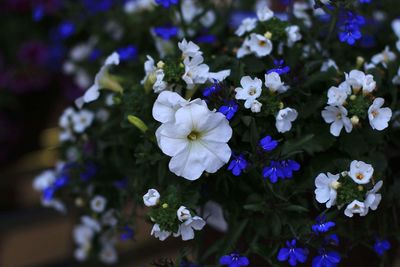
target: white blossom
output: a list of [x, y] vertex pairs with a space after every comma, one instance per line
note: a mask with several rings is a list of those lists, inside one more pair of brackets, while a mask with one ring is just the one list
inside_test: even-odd
[[99, 213], [103, 212], [105, 208], [107, 203], [107, 199], [104, 197], [100, 195], [97, 195], [93, 197], [90, 203], [91, 208], [93, 212]]
[[161, 241], [163, 241], [167, 239], [171, 234], [171, 232], [165, 231], [160, 229], [160, 228], [159, 224], [154, 224], [152, 229], [151, 231], [151, 235], [152, 235], [156, 238], [157, 238]]
[[330, 129], [330, 133], [335, 136], [339, 136], [341, 132], [343, 127], [344, 127], [346, 132], [349, 133], [352, 131], [353, 127], [351, 120], [347, 117], [348, 111], [342, 106], [327, 106], [321, 113], [323, 118], [325, 122], [331, 124]]
[[250, 110], [254, 113], [259, 113], [261, 111], [262, 103], [258, 102], [260, 101], [255, 100], [252, 104], [250, 109], [252, 109]]
[[260, 22], [261, 21], [267, 21], [274, 17], [274, 12], [266, 5], [263, 6], [263, 7], [257, 10], [257, 16]]
[[271, 41], [264, 36], [259, 34], [253, 33], [252, 33], [247, 43], [248, 46], [251, 52], [253, 52], [257, 57], [261, 57], [269, 55], [272, 51], [273, 45]]
[[157, 69], [155, 72], [156, 81], [155, 81], [153, 85], [153, 89], [155, 93], [159, 93], [167, 89], [168, 84], [163, 80], [165, 76], [163, 69]]
[[102, 215], [101, 219], [101, 223], [104, 225], [110, 226], [112, 227], [117, 225], [118, 221], [118, 220], [115, 216], [115, 211], [114, 209], [110, 209]]
[[77, 133], [83, 133], [92, 123], [95, 117], [95, 114], [89, 110], [83, 109], [82, 110], [75, 112], [72, 114], [71, 118], [73, 126], [73, 130]]
[[344, 212], [345, 215], [349, 217], [353, 217], [354, 214], [360, 214], [360, 216], [365, 216], [367, 212], [367, 210], [364, 203], [357, 200], [355, 200], [348, 204]]
[[297, 118], [298, 114], [296, 110], [288, 107], [289, 108], [281, 109], [276, 116], [276, 121], [275, 125], [278, 131], [278, 132], [283, 133], [289, 131], [291, 131], [290, 130], [292, 126], [292, 122], [294, 122]]
[[236, 31], [235, 34], [238, 36], [242, 36], [247, 32], [249, 32], [256, 28], [257, 23], [257, 19], [255, 18], [247, 18], [245, 19], [244, 19], [239, 27]]
[[143, 201], [145, 205], [145, 206], [150, 207], [157, 205], [159, 201], [160, 197], [160, 196], [159, 192], [155, 189], [149, 189], [147, 193], [143, 196]]
[[183, 39], [182, 41], [178, 43], [178, 46], [179, 48], [182, 52], [182, 56], [185, 58], [190, 57], [194, 57], [198, 55], [201, 55], [202, 53], [199, 46], [191, 41], [187, 42], [186, 39]]
[[279, 74], [275, 72], [272, 72], [268, 74], [265, 74], [265, 86], [272, 92], [284, 93], [285, 92], [289, 89], [289, 86], [287, 86], [282, 82]]
[[81, 220], [82, 224], [90, 228], [96, 232], [100, 232], [101, 230], [101, 226], [98, 220], [86, 215], [85, 215], [81, 217]]
[[400, 85], [400, 66], [397, 73], [398, 74], [394, 76], [392, 80], [393, 84], [398, 85]]
[[332, 87], [328, 89], [328, 100], [327, 104], [329, 105], [338, 106], [342, 106], [345, 102], [347, 99], [348, 95], [352, 94], [351, 93], [351, 89], [349, 85], [345, 82], [343, 82], [337, 87], [332, 86]]
[[208, 65], [207, 65], [203, 63], [204, 59], [201, 55], [197, 55], [192, 58], [188, 57], [184, 59], [185, 72], [182, 77], [182, 79], [186, 82], [188, 89], [192, 89], [193, 88], [195, 84], [203, 84], [207, 81], [208, 77], [209, 69]]
[[288, 46], [290, 47], [294, 45], [294, 43], [302, 39], [302, 35], [301, 35], [299, 27], [296, 25], [292, 26], [289, 26], [285, 29], [287, 34], [288, 40]]
[[221, 206], [221, 205], [216, 202], [212, 201], [208, 201], [204, 206], [202, 210], [203, 210], [202, 217], [206, 218], [206, 224], [221, 232], [226, 232], [228, 229], [228, 224], [224, 217], [223, 210]]
[[108, 244], [103, 246], [99, 254], [99, 258], [101, 261], [102, 262], [106, 264], [115, 264], [118, 260], [118, 256], [116, 250], [114, 246], [110, 244]]
[[40, 192], [44, 190], [53, 184], [56, 179], [56, 173], [52, 170], [47, 170], [45, 171], [44, 171], [37, 176], [35, 178], [33, 182], [33, 188], [38, 191]]
[[293, 15], [297, 18], [303, 21], [303, 22], [306, 27], [310, 27], [312, 26], [312, 22], [309, 14], [308, 13], [311, 7], [309, 3], [303, 2], [295, 2], [293, 6]]
[[237, 55], [236, 53], [237, 58], [241, 58], [252, 53], [249, 46], [249, 40], [250, 40], [248, 36], [244, 41], [241, 47], [237, 50]]
[[371, 179], [374, 172], [373, 166], [362, 161], [353, 160], [351, 163], [350, 168], [350, 172], [349, 170], [348, 174], [355, 183], [360, 184], [365, 184], [369, 183]]
[[249, 76], [244, 76], [243, 78], [242, 76], [240, 83], [242, 87], [239, 87], [235, 89], [236, 94], [235, 98], [239, 100], [245, 100], [244, 104], [245, 108], [249, 109], [257, 98], [261, 95], [262, 89], [262, 82], [260, 79], [256, 78], [253, 79]]
[[75, 226], [73, 230], [73, 238], [76, 244], [79, 245], [84, 245], [88, 243], [91, 243], [92, 238], [93, 240], [94, 234], [95, 234], [93, 229], [85, 225], [80, 224], [80, 225]]
[[376, 183], [374, 187], [366, 193], [366, 197], [364, 203], [364, 204], [366, 208], [366, 212], [368, 212], [368, 209], [375, 210], [377, 209], [381, 201], [382, 197], [382, 195], [378, 193], [377, 193], [381, 188], [383, 184], [383, 181], [378, 181], [380, 182]]
[[73, 108], [69, 107], [70, 108], [65, 109], [59, 119], [59, 126], [61, 129], [59, 136], [59, 140], [62, 142], [70, 141], [74, 141], [75, 137], [73, 131], [72, 120], [72, 116], [75, 112]]
[[325, 174], [321, 173], [316, 177], [315, 182], [316, 189], [315, 190], [316, 199], [319, 203], [323, 204], [325, 203], [327, 208], [329, 208], [336, 204], [337, 190], [338, 186], [340, 185], [338, 181], [341, 175], [337, 174], [333, 174], [329, 173]]
[[369, 107], [368, 112], [368, 116], [370, 124], [372, 128], [380, 131], [383, 130], [388, 127], [388, 123], [390, 120], [392, 116], [392, 111], [390, 108], [386, 107], [382, 108], [382, 107], [384, 103], [384, 99], [382, 98], [376, 98], [373, 102], [373, 104]]
[[192, 217], [190, 211], [184, 206], [180, 206], [180, 207], [177, 211], [177, 216], [178, 220], [182, 222], [187, 220], [191, 218]]
[[328, 60], [324, 61], [322, 65], [320, 70], [323, 72], [326, 72], [327, 71], [332, 67], [337, 70], [339, 69], [335, 61], [331, 59], [326, 59]]
[[194, 216], [194, 217], [188, 219], [182, 223], [179, 227], [178, 231], [174, 236], [176, 237], [180, 235], [181, 235], [183, 241], [185, 241], [190, 240], [194, 238], [194, 230], [198, 230], [196, 231], [202, 230], [206, 223], [202, 218], [198, 216]]
[[376, 83], [374, 80], [373, 76], [369, 74], [367, 75], [366, 76], [364, 72], [357, 70], [351, 70], [349, 74], [345, 73], [346, 78], [346, 82], [354, 89], [358, 90], [362, 88], [363, 92], [366, 93], [371, 93], [376, 87]]
[[375, 65], [378, 65], [380, 62], [386, 69], [388, 63], [395, 60], [396, 58], [396, 54], [391, 51], [390, 50], [388, 46], [386, 46], [384, 51], [383, 51], [380, 53], [373, 56], [371, 60]]

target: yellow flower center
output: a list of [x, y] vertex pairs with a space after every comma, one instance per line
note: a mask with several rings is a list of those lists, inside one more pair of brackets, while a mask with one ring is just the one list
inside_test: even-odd
[[361, 173], [357, 173], [356, 176], [356, 177], [358, 180], [362, 180], [364, 177], [365, 176]]
[[252, 87], [249, 89], [249, 93], [248, 91], [249, 95], [251, 95], [252, 96], [256, 94], [257, 91], [256, 88]]
[[197, 131], [192, 131], [187, 137], [190, 141], [194, 141], [198, 139], [200, 137], [200, 133], [196, 132]]

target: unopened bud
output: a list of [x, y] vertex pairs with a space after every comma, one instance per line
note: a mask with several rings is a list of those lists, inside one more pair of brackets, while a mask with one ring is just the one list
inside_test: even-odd
[[352, 121], [350, 122], [354, 125], [357, 125], [359, 122], [359, 117], [355, 115], [353, 116], [352, 116], [350, 120]]
[[269, 31], [267, 31], [264, 35], [265, 38], [270, 39], [272, 38], [272, 33]]

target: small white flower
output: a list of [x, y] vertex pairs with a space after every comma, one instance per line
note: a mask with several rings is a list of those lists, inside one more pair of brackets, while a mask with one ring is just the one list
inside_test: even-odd
[[245, 34], [246, 32], [250, 32], [251, 31], [256, 27], [257, 23], [257, 19], [253, 18], [247, 18], [245, 19], [244, 19], [239, 27], [236, 31], [235, 33], [237, 36], [241, 36]]
[[325, 174], [321, 173], [316, 177], [315, 182], [316, 189], [315, 190], [316, 199], [319, 203], [323, 204], [325, 203], [327, 208], [331, 208], [336, 203], [337, 191], [336, 191], [339, 185], [338, 181], [340, 177], [339, 174], [334, 174], [336, 175], [329, 173]]
[[194, 238], [194, 230], [202, 230], [206, 223], [202, 218], [198, 216], [193, 216], [195, 217], [190, 218], [182, 223], [179, 227], [178, 231], [174, 236], [176, 237], [180, 235], [181, 235], [183, 241], [185, 241], [190, 240]]
[[86, 260], [87, 260], [91, 248], [91, 244], [86, 244], [82, 246], [79, 246], [75, 249], [74, 253], [74, 257], [77, 261], [82, 262]]
[[362, 89], [364, 93], [371, 93], [376, 87], [376, 83], [374, 80], [373, 76], [369, 74], [367, 75], [366, 76], [364, 72], [357, 70], [351, 70], [349, 74], [345, 73], [346, 81], [353, 89]]
[[388, 123], [390, 120], [392, 116], [392, 111], [391, 109], [387, 107], [383, 108], [382, 107], [384, 103], [384, 99], [382, 98], [376, 98], [373, 102], [373, 104], [369, 107], [368, 112], [368, 116], [370, 124], [372, 128], [380, 131], [383, 130], [388, 127]]
[[274, 13], [266, 4], [265, 6], [258, 10], [257, 12], [257, 16], [260, 22], [261, 21], [267, 21], [274, 17]]
[[297, 118], [298, 114], [296, 110], [288, 107], [289, 108], [281, 109], [276, 116], [276, 121], [275, 125], [278, 131], [278, 132], [283, 133], [289, 131], [291, 131], [290, 130], [292, 126], [292, 122], [294, 122]]
[[74, 240], [77, 245], [84, 245], [88, 243], [91, 243], [91, 241], [93, 238], [95, 233], [94, 233], [93, 229], [85, 225], [78, 225], [74, 227], [73, 232], [73, 236]]
[[90, 203], [92, 211], [99, 213], [103, 212], [105, 208], [107, 203], [107, 199], [104, 197], [100, 195], [95, 195], [97, 196], [93, 197]]
[[237, 55], [236, 53], [237, 58], [241, 58], [252, 53], [249, 47], [249, 42], [250, 38], [248, 36], [244, 41], [241, 47], [237, 50]]
[[309, 14], [308, 13], [311, 7], [309, 3], [301, 2], [295, 2], [293, 6], [293, 15], [297, 18], [303, 21], [304, 25], [308, 27], [310, 27], [312, 26], [312, 22]]
[[390, 50], [388, 46], [386, 46], [384, 51], [380, 53], [373, 56], [371, 60], [375, 65], [378, 65], [380, 62], [386, 69], [388, 63], [395, 60], [396, 58], [396, 54], [391, 51]]
[[347, 116], [348, 113], [346, 109], [342, 106], [328, 106], [321, 112], [323, 119], [324, 119], [326, 123], [330, 124], [331, 123], [330, 129], [330, 133], [335, 136], [339, 136], [341, 132], [343, 127], [344, 127], [346, 132], [349, 133], [352, 131], [353, 127], [351, 121]]
[[354, 214], [360, 214], [360, 216], [365, 216], [368, 211], [366, 208], [364, 203], [357, 200], [355, 200], [349, 204], [348, 205], [345, 210], [344, 213], [345, 215], [349, 217], [353, 217]]
[[94, 83], [85, 93], [83, 97], [84, 102], [87, 103], [91, 102], [97, 99], [100, 95], [99, 91], [101, 88], [100, 82], [102, 78], [106, 73], [111, 65], [119, 65], [120, 61], [120, 59], [118, 53], [114, 52], [108, 57], [98, 73], [96, 74]]
[[203, 53], [200, 51], [200, 47], [191, 41], [187, 42], [186, 39], [183, 39], [182, 41], [178, 43], [178, 46], [179, 48], [182, 52], [182, 56], [185, 58], [190, 57], [194, 57], [198, 55], [200, 55]]
[[273, 46], [272, 42], [264, 36], [259, 34], [252, 33], [249, 40], [247, 44], [251, 52], [253, 52], [257, 57], [261, 57], [269, 55], [272, 52]]
[[396, 47], [399, 52], [400, 52], [400, 40], [396, 42]]
[[150, 207], [157, 205], [159, 201], [160, 197], [160, 196], [159, 192], [155, 189], [149, 189], [147, 193], [143, 196], [143, 201], [145, 205], [145, 206]]
[[259, 113], [261, 111], [262, 103], [258, 102], [260, 101], [255, 100], [252, 104], [251, 107], [251, 111], [254, 113]]
[[391, 26], [392, 24], [392, 28], [397, 37], [400, 39], [400, 19], [397, 19], [393, 20]]
[[114, 209], [110, 209], [102, 215], [101, 220], [101, 221], [103, 225], [112, 226], [112, 227], [118, 224], [118, 220], [115, 216], [115, 211]]
[[351, 163], [350, 168], [350, 172], [349, 170], [348, 174], [356, 184], [365, 184], [369, 183], [371, 179], [374, 172], [373, 166], [362, 161], [358, 161], [354, 160]]
[[188, 89], [192, 89], [193, 88], [195, 84], [204, 84], [207, 80], [208, 78], [209, 66], [203, 63], [204, 59], [201, 55], [196, 55], [195, 57], [191, 58], [188, 57], [184, 59], [185, 71], [185, 72], [182, 77], [182, 79], [186, 82]]
[[151, 75], [155, 72], [157, 68], [156, 68], [154, 59], [151, 56], [147, 55], [147, 59], [144, 64], [144, 66], [145, 76], [141, 82], [143, 84], [150, 76]]
[[154, 237], [160, 239], [158, 240], [163, 241], [168, 238], [171, 234], [171, 232], [165, 231], [160, 229], [160, 226], [158, 224], [154, 224], [154, 225], [151, 231], [151, 235], [154, 235]]
[[239, 87], [235, 89], [236, 94], [235, 98], [239, 100], [245, 100], [244, 104], [245, 108], [249, 109], [255, 100], [261, 95], [262, 89], [262, 82], [260, 79], [256, 78], [253, 79], [249, 76], [244, 76], [246, 77], [242, 77], [240, 82], [242, 87]]
[[347, 99], [348, 95], [352, 94], [351, 93], [351, 89], [349, 85], [345, 82], [343, 82], [337, 87], [332, 86], [328, 91], [328, 100], [327, 104], [329, 105], [338, 106], [342, 106], [345, 102]]
[[118, 260], [118, 256], [116, 250], [114, 246], [110, 244], [106, 244], [108, 245], [103, 246], [99, 254], [99, 258], [101, 261], [102, 262], [106, 264], [115, 264]]
[[208, 79], [210, 82], [214, 82], [216, 81], [220, 82], [226, 79], [231, 74], [231, 70], [221, 70], [223, 71], [215, 72], [209, 72], [208, 75]]
[[59, 140], [62, 142], [70, 141], [74, 141], [75, 137], [73, 131], [72, 121], [72, 117], [75, 113], [74, 109], [70, 107], [66, 109], [65, 109], [59, 119], [59, 126], [61, 129], [59, 136]]
[[375, 184], [375, 186], [371, 190], [366, 193], [366, 198], [364, 202], [366, 209], [367, 212], [368, 210], [369, 207], [372, 210], [376, 210], [378, 207], [381, 201], [382, 197], [382, 195], [377, 193], [381, 188], [383, 184], [383, 181], [379, 181], [379, 182]]
[[66, 212], [66, 207], [64, 203], [58, 199], [56, 199], [54, 198], [49, 200], [42, 198], [41, 201], [42, 206], [45, 207], [52, 208], [57, 211], [63, 214], [67, 213]]
[[327, 71], [332, 67], [337, 70], [339, 69], [335, 61], [331, 59], [327, 59], [329, 60], [324, 61], [322, 65], [320, 70], [323, 72], [326, 72]]
[[397, 74], [392, 80], [393, 84], [398, 85], [400, 85], [400, 66], [397, 73]]
[[88, 110], [82, 109], [84, 110], [81, 110], [72, 114], [71, 118], [73, 125], [73, 130], [77, 133], [83, 133], [92, 123], [95, 117], [95, 114], [92, 112]]
[[52, 170], [48, 170], [44, 171], [37, 176], [35, 178], [33, 182], [33, 188], [36, 190], [41, 192], [53, 184], [56, 179], [56, 173]]
[[81, 221], [83, 224], [84, 225], [90, 228], [96, 232], [100, 232], [101, 230], [101, 226], [98, 220], [95, 219], [86, 215], [85, 215], [81, 217]]
[[163, 69], [157, 69], [155, 72], [156, 80], [154, 84], [153, 85], [153, 89], [155, 93], [159, 93], [167, 89], [168, 84], [163, 80], [165, 76]]
[[184, 206], [180, 206], [180, 207], [177, 211], [177, 216], [178, 220], [182, 222], [187, 220], [191, 218], [192, 216], [189, 210]]
[[272, 72], [270, 73], [265, 75], [265, 86], [272, 92], [284, 93], [285, 92], [289, 89], [289, 86], [287, 86], [282, 82], [280, 77], [278, 73], [274, 72]]
[[288, 40], [288, 46], [290, 47], [294, 45], [294, 43], [302, 39], [302, 35], [301, 35], [299, 27], [296, 25], [294, 26], [289, 26], [285, 29], [287, 34]]
[[[169, 98], [169, 100], [178, 100], [169, 106], [161, 106], [158, 104], [153, 107], [153, 112], [154, 118], [158, 120], [160, 118], [168, 121], [160, 126], [156, 132], [156, 136], [160, 149], [167, 155], [172, 157], [169, 166], [170, 171], [189, 180], [197, 180], [205, 170], [210, 173], [214, 173], [230, 160], [231, 150], [227, 143], [230, 139], [232, 135], [232, 130], [227, 119], [223, 114], [209, 110], [204, 102], [200, 100], [195, 100], [181, 107], [174, 113], [174, 106], [180, 106], [180, 101], [179, 96]], [[159, 115], [162, 110], [166, 110], [168, 114], [164, 117]], [[157, 109], [161, 107], [161, 111]]]

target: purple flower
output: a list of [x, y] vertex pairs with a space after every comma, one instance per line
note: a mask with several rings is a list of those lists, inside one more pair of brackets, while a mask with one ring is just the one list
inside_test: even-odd
[[237, 253], [230, 253], [232, 254], [222, 256], [219, 261], [220, 265], [228, 266], [229, 267], [234, 267], [247, 266], [249, 265], [249, 261], [248, 258]]
[[323, 233], [328, 232], [331, 228], [335, 226], [335, 223], [331, 221], [326, 221], [326, 216], [318, 216], [316, 220], [316, 224], [312, 225], [312, 231], [315, 233]]
[[123, 230], [121, 234], [120, 235], [120, 239], [124, 241], [131, 239], [133, 239], [134, 235], [134, 230], [127, 225], [123, 227]]
[[136, 47], [132, 45], [128, 45], [128, 46], [117, 49], [117, 53], [119, 54], [120, 58], [121, 61], [125, 61], [132, 60], [136, 59], [137, 57], [138, 52]]
[[160, 27], [154, 27], [154, 33], [159, 37], [160, 37], [165, 40], [169, 40], [173, 37], [177, 36], [179, 30], [177, 27], [173, 26], [164, 26]]
[[341, 42], [346, 42], [350, 45], [354, 45], [357, 40], [361, 39], [362, 35], [360, 29], [361, 27], [365, 25], [365, 18], [350, 11], [346, 11], [348, 12], [342, 12], [339, 17], [339, 24], [338, 22], [339, 32], [338, 37]]
[[204, 34], [202, 35], [201, 35], [196, 38], [195, 37], [195, 42], [197, 43], [201, 43], [212, 44], [216, 42], [217, 41], [217, 37], [215, 35], [209, 34]]
[[282, 262], [284, 261], [288, 261], [291, 266], [296, 266], [298, 262], [303, 263], [307, 260], [307, 256], [308, 252], [306, 249], [302, 248], [297, 248], [296, 243], [296, 239], [294, 239], [290, 241], [285, 242], [287, 247], [283, 248], [280, 249], [278, 254], [277, 259]]
[[228, 120], [231, 120], [237, 111], [238, 110], [238, 106], [236, 102], [233, 100], [232, 100], [227, 103], [219, 108], [218, 111], [219, 112], [225, 115]]
[[336, 267], [337, 265], [341, 260], [341, 256], [337, 252], [333, 251], [327, 251], [324, 249], [320, 249], [319, 254], [318, 256], [314, 257], [313, 261], [312, 262], [312, 267]]
[[384, 253], [391, 248], [391, 245], [389, 241], [388, 240], [376, 239], [376, 241], [374, 245], [374, 249], [377, 254], [381, 256], [383, 256]]
[[60, 39], [66, 39], [73, 35], [75, 33], [76, 29], [75, 24], [72, 24], [74, 23], [68, 21], [64, 21], [57, 27], [56, 34], [56, 39], [57, 37]]
[[238, 176], [242, 173], [241, 172], [247, 168], [248, 163], [242, 154], [238, 154], [240, 155], [232, 155], [232, 159], [228, 167], [228, 171], [229, 170], [234, 174], [232, 175]]
[[273, 150], [278, 146], [278, 142], [277, 141], [272, 139], [272, 137], [268, 135], [269, 136], [266, 136], [260, 140], [259, 144], [264, 151], [269, 152]]
[[289, 66], [285, 66], [284, 61], [285, 60], [274, 60], [274, 62], [275, 68], [272, 69], [267, 71], [267, 74], [274, 72], [278, 73], [280, 75], [285, 74], [291, 71]]
[[158, 5], [162, 5], [164, 8], [168, 8], [172, 5], [177, 5], [179, 1], [177, 0], [155, 0], [155, 1]]
[[284, 174], [282, 168], [282, 167], [279, 161], [275, 161], [271, 160], [270, 165], [263, 168], [263, 177], [265, 178], [269, 178], [272, 183], [276, 183], [278, 180], [278, 178], [284, 178]]

